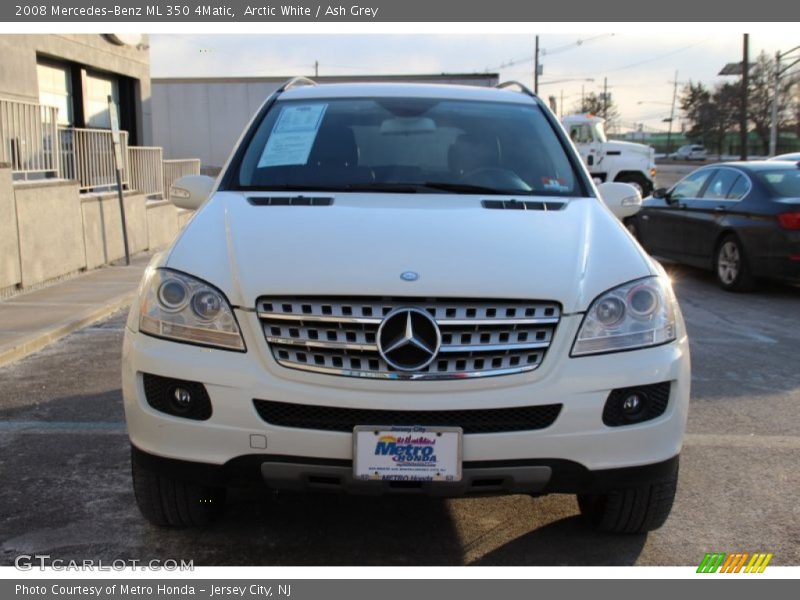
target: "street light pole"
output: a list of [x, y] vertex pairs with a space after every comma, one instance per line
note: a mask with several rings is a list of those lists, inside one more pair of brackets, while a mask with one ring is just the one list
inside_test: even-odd
[[537, 34], [535, 37], [535, 49], [534, 72], [534, 93], [538, 95], [539, 89], [539, 58], [540, 54], [539, 45], [539, 37]]

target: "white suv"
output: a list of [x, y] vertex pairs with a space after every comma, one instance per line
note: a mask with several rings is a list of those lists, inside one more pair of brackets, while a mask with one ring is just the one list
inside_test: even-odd
[[198, 176], [180, 179], [172, 191], [176, 205], [201, 208], [169, 250], [152, 259], [124, 331], [123, 388], [137, 502], [144, 516], [158, 525], [181, 526], [204, 523], [221, 513], [226, 485], [256, 480], [278, 489], [437, 495], [576, 493], [588, 523], [604, 531], [644, 532], [663, 524], [672, 506], [689, 400], [690, 364], [686, 330], [667, 275], [633, 240], [619, 219], [637, 212], [641, 196], [628, 184], [608, 183], [596, 188], [560, 124], [541, 101], [525, 90], [425, 85], [322, 85], [293, 81], [270, 97], [252, 120], [217, 182]]

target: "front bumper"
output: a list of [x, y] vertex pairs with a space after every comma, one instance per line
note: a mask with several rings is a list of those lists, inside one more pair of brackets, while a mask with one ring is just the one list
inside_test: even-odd
[[678, 455], [656, 464], [591, 471], [572, 461], [539, 459], [510, 461], [469, 462], [464, 464], [461, 481], [455, 482], [387, 481], [361, 481], [352, 476], [352, 462], [345, 460], [326, 460], [257, 454], [238, 457], [222, 465], [215, 465], [164, 458], [146, 453], [132, 446], [132, 461], [147, 469], [173, 478], [211, 486], [240, 485], [264, 481], [270, 488], [280, 490], [342, 492], [361, 495], [416, 494], [439, 497], [456, 497], [466, 495], [574, 493], [592, 494], [664, 481], [677, 475], [679, 460]]
[[[309, 373], [281, 367], [273, 359], [254, 313], [236, 310], [248, 350], [247, 354], [209, 349], [157, 339], [126, 328], [123, 352], [123, 395], [130, 440], [139, 451], [157, 457], [220, 467], [240, 461], [311, 464], [349, 469], [353, 450], [351, 433], [277, 426], [261, 420], [252, 401], [258, 399], [320, 406], [385, 410], [468, 410], [534, 406], [557, 403], [564, 405], [555, 423], [544, 429], [495, 433], [464, 434], [462, 454], [465, 468], [495, 468], [490, 477], [477, 472], [478, 479], [502, 479], [511, 467], [551, 467], [549, 481], [553, 479], [552, 460], [589, 472], [657, 464], [673, 459], [680, 451], [688, 411], [690, 376], [689, 346], [681, 322], [678, 341], [649, 349], [570, 359], [569, 351], [582, 315], [564, 316], [543, 364], [533, 372], [481, 379], [440, 381], [376, 381]], [[209, 420], [197, 421], [170, 416], [151, 407], [144, 398], [143, 373], [204, 383], [214, 409]], [[671, 382], [669, 402], [663, 415], [641, 424], [613, 427], [604, 425], [601, 414], [611, 389], [658, 383]], [[506, 478], [505, 489], [518, 490], [517, 479], [527, 481], [525, 490], [533, 492], [545, 477], [540, 469]], [[268, 468], [261, 474], [269, 481], [297, 479], [282, 466]], [[349, 484], [343, 472], [336, 471], [345, 489]]]

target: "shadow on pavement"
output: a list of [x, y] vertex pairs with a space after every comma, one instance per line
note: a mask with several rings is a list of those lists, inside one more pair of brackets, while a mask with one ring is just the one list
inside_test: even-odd
[[635, 564], [647, 540], [647, 535], [616, 535], [596, 533], [586, 527], [579, 516], [572, 516], [554, 522], [534, 530], [510, 541], [470, 564], [477, 566], [521, 565], [538, 566], [629, 566]]

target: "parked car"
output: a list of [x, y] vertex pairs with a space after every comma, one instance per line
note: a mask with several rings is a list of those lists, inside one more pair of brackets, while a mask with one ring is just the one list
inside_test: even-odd
[[691, 160], [705, 161], [707, 157], [706, 149], [701, 145], [683, 145], [676, 152], [671, 155], [673, 160], [678, 160], [693, 161]]
[[800, 162], [800, 152], [796, 153], [792, 153], [784, 154], [769, 158], [768, 160], [773, 161], [785, 161]]
[[610, 182], [596, 187], [563, 129], [543, 102], [526, 90], [411, 84], [313, 84], [299, 80], [278, 89], [257, 113], [217, 181], [197, 175], [179, 179], [170, 194], [178, 206], [199, 209], [169, 250], [152, 259], [127, 322], [123, 354], [123, 396], [131, 445], [135, 497], [144, 516], [157, 525], [184, 526], [208, 522], [222, 511], [226, 484], [256, 479], [275, 489], [344, 491], [364, 494], [415, 493], [432, 495], [576, 493], [586, 522], [603, 531], [644, 532], [661, 526], [673, 503], [689, 400], [690, 364], [686, 329], [666, 272], [634, 242], [619, 220], [637, 212], [642, 199], [632, 185]]
[[645, 199], [641, 212], [627, 222], [647, 252], [684, 263], [713, 270], [721, 286], [730, 292], [751, 290], [759, 277], [800, 281], [800, 166], [786, 162], [754, 161], [723, 163], [698, 169], [667, 190], [663, 188], [656, 190], [651, 198]]

